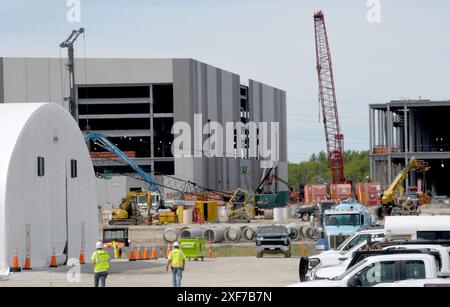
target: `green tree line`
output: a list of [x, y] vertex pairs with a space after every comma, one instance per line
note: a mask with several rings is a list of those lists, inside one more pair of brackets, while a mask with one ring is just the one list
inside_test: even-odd
[[[306, 161], [298, 163], [289, 163], [288, 169], [289, 175], [289, 183], [297, 192], [300, 184], [310, 184], [331, 183], [331, 171], [328, 164], [328, 158], [326, 153], [322, 151], [318, 154], [314, 154]], [[362, 182], [366, 182], [370, 173], [369, 158], [369, 151], [346, 151], [344, 156], [345, 166], [345, 174], [346, 178], [351, 180], [355, 183]]]

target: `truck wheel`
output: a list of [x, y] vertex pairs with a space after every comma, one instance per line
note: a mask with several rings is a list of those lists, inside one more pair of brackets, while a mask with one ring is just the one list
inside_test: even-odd
[[263, 258], [263, 253], [261, 252], [257, 252], [256, 254], [256, 258]]

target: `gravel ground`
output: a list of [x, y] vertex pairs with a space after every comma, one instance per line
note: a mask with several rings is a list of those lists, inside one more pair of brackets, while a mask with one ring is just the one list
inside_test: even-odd
[[[203, 262], [199, 261], [191, 261], [187, 262], [182, 285], [188, 287], [270, 287], [285, 286], [298, 282], [298, 258], [267, 257], [259, 260], [254, 257], [230, 257], [207, 259]], [[165, 259], [149, 262], [140, 262], [130, 263], [126, 261], [113, 261], [112, 270], [107, 281], [107, 286], [125, 286], [141, 287], [145, 286], [156, 287], [171, 287], [171, 274], [165, 271]], [[81, 271], [81, 281], [77, 283], [68, 282], [67, 275], [68, 267], [61, 267], [50, 270], [34, 270], [30, 272], [15, 273], [10, 275], [8, 280], [0, 281], [0, 287], [15, 287], [19, 286], [36, 287], [93, 287], [92, 265], [84, 265]]]

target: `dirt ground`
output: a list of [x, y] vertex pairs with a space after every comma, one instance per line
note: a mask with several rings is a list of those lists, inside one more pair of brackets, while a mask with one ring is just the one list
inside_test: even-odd
[[[207, 259], [203, 261], [188, 261], [186, 267], [183, 278], [182, 286], [191, 287], [278, 287], [283, 287], [298, 282], [298, 267], [299, 257], [287, 258], [275, 256], [266, 256], [262, 260], [254, 257], [230, 257]], [[107, 280], [107, 286], [160, 287], [171, 287], [171, 274], [165, 270], [165, 259], [160, 259], [156, 261], [130, 262], [122, 260], [112, 262], [112, 268]], [[84, 265], [81, 270], [80, 282], [69, 282], [67, 278], [69, 267], [60, 267], [55, 269], [37, 270], [11, 274], [7, 280], [0, 281], [0, 287], [15, 287], [19, 286], [36, 287], [93, 287], [92, 265]]]

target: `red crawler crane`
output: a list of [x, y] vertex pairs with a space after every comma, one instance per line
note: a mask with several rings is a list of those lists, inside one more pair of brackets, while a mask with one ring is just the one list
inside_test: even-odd
[[341, 135], [337, 106], [336, 96], [331, 56], [323, 11], [319, 11], [314, 16], [317, 65], [318, 78], [319, 82], [319, 98], [322, 109], [326, 140], [329, 165], [332, 172], [332, 184], [338, 184], [347, 183], [344, 174], [344, 137], [342, 133]]

